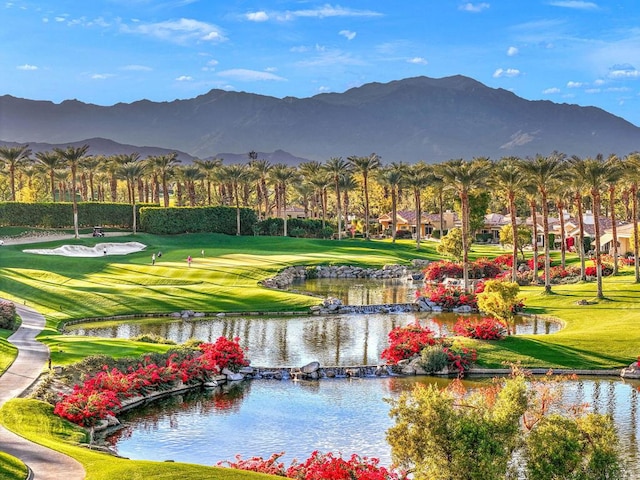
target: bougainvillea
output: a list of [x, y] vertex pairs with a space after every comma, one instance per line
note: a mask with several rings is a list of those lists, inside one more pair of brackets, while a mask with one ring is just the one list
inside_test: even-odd
[[475, 293], [465, 293], [462, 288], [454, 286], [447, 286], [441, 284], [433, 286], [428, 284], [425, 288], [423, 294], [426, 297], [432, 302], [444, 309], [451, 309], [463, 306], [468, 306], [474, 309], [477, 308], [477, 302]]
[[121, 406], [121, 400], [127, 397], [145, 395], [151, 392], [170, 388], [180, 382], [185, 383], [208, 380], [210, 374], [217, 374], [224, 368], [235, 370], [248, 364], [237, 338], [230, 340], [221, 336], [215, 343], [200, 344], [200, 354], [183, 356], [179, 359], [177, 354], [170, 355], [166, 360], [164, 365], [159, 365], [147, 357], [136, 366], [129, 368], [126, 373], [114, 368], [110, 369], [106, 366], [99, 372], [86, 378], [82, 385], [75, 385], [71, 394], [61, 396], [61, 400], [55, 404], [54, 413], [82, 426], [92, 426]]
[[231, 468], [269, 474], [299, 480], [401, 480], [405, 475], [379, 465], [379, 458], [362, 457], [356, 454], [344, 459], [341, 454], [325, 453], [314, 451], [308, 459], [301, 463], [294, 460], [288, 468], [279, 460], [285, 452], [274, 454], [266, 460], [261, 457], [254, 457], [245, 460], [237, 454], [236, 461], [219, 462], [217, 466], [226, 466]]
[[381, 352], [381, 358], [396, 364], [401, 360], [410, 358], [418, 353], [424, 348], [429, 345], [434, 345], [436, 342], [434, 334], [429, 328], [422, 326], [416, 323], [401, 327], [395, 327], [388, 335], [389, 346]]
[[503, 338], [507, 330], [506, 326], [503, 322], [491, 317], [476, 318], [466, 317], [459, 317], [454, 326], [453, 330], [456, 335], [483, 340], [498, 340]]

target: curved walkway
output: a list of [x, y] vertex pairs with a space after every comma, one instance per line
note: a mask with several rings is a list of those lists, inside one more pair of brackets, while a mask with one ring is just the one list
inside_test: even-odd
[[[48, 347], [34, 339], [45, 326], [45, 318], [38, 312], [28, 307], [16, 304], [16, 309], [22, 320], [21, 326], [8, 340], [18, 348], [18, 356], [10, 367], [0, 378], [0, 406], [10, 399], [20, 396], [24, 391], [36, 381], [48, 361], [49, 354]], [[85, 472], [83, 466], [72, 458], [50, 449], [31, 442], [9, 431], [0, 425], [0, 449], [5, 452], [22, 460], [30, 469], [32, 474], [31, 478], [38, 480], [81, 480], [85, 478]]]

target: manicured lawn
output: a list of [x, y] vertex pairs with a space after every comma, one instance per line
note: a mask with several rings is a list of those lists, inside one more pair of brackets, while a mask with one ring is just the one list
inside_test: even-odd
[[[258, 281], [274, 275], [287, 265], [343, 264], [380, 267], [386, 264], [408, 264], [413, 258], [438, 259], [432, 243], [426, 241], [418, 252], [413, 241], [368, 241], [358, 240], [328, 241], [272, 237], [240, 237], [198, 234], [167, 237], [140, 235], [110, 239], [88, 239], [23, 246], [3, 246], [0, 261], [0, 296], [35, 307], [47, 317], [47, 327], [40, 338], [50, 346], [54, 364], [68, 364], [88, 355], [101, 353], [117, 357], [164, 350], [167, 346], [112, 339], [100, 339], [61, 335], [57, 330], [61, 322], [80, 318], [142, 313], [164, 313], [187, 309], [206, 312], [303, 311], [318, 303], [317, 299], [291, 293], [267, 290], [258, 285]], [[478, 349], [480, 366], [503, 367], [503, 362], [520, 362], [525, 366], [601, 369], [619, 368], [632, 362], [639, 353], [640, 337], [637, 321], [640, 310], [640, 286], [633, 283], [632, 271], [628, 270], [618, 277], [605, 279], [604, 289], [607, 300], [579, 307], [577, 300], [594, 300], [595, 283], [554, 286], [552, 295], [544, 295], [542, 287], [525, 287], [522, 291], [529, 313], [558, 317], [566, 322], [566, 328], [553, 335], [519, 336], [495, 342], [467, 341]], [[37, 401], [20, 399], [9, 402], [0, 412], [0, 419], [7, 426], [34, 440], [69, 454], [83, 463], [90, 479], [130, 478], [237, 479], [272, 478], [246, 472], [219, 470], [193, 465], [124, 460], [111, 457], [74, 446], [85, 434], [52, 414], [50, 406]], [[73, 258], [24, 254], [23, 248], [50, 248], [69, 243], [91, 245], [107, 241], [139, 241], [148, 246], [145, 251], [125, 256]], [[505, 253], [499, 246], [474, 246], [471, 257], [491, 257]], [[0, 369], [12, 360], [15, 350], [0, 336]], [[151, 253], [164, 253], [152, 267]], [[194, 258], [191, 268], [185, 263], [188, 254]]]
[[[261, 474], [230, 469], [218, 468], [181, 463], [141, 461], [122, 459], [96, 452], [77, 446], [78, 442], [85, 441], [86, 431], [53, 414], [53, 407], [43, 402], [32, 400], [18, 399], [7, 402], [0, 411], [0, 422], [9, 429], [20, 432], [22, 436], [37, 443], [47, 446], [73, 457], [83, 464], [87, 473], [87, 480], [106, 480], [123, 479], [134, 480], [163, 479], [200, 480], [208, 478], [223, 480], [254, 480], [280, 478]], [[3, 479], [23, 479], [18, 476], [0, 476]], [[2, 471], [2, 457], [0, 457], [0, 475]]]
[[[212, 313], [258, 311], [302, 311], [319, 302], [313, 297], [261, 288], [257, 282], [274, 275], [287, 265], [344, 264], [380, 267], [386, 264], [409, 264], [413, 258], [438, 259], [433, 242], [424, 242], [420, 251], [416, 251], [414, 241], [401, 241], [321, 240], [274, 237], [241, 237], [206, 234], [159, 236], [139, 235], [109, 239], [90, 239], [23, 246], [4, 246], [0, 260], [0, 294], [35, 307], [47, 317], [47, 329], [40, 337], [51, 346], [53, 363], [67, 364], [92, 353], [103, 353], [114, 356], [136, 355], [146, 350], [162, 350], [169, 347], [123, 340], [95, 339], [60, 335], [57, 330], [60, 322], [72, 319], [142, 313], [164, 313], [188, 309]], [[566, 328], [554, 335], [512, 337], [499, 342], [472, 342], [479, 352], [479, 365], [499, 368], [504, 361], [520, 361], [525, 366], [600, 369], [620, 368], [629, 364], [637, 355], [640, 336], [635, 319], [640, 310], [640, 286], [633, 283], [631, 270], [618, 277], [605, 279], [604, 289], [607, 300], [592, 305], [576, 306], [579, 299], [594, 299], [595, 283], [554, 286], [552, 295], [544, 295], [541, 287], [525, 287], [522, 291], [529, 312], [561, 318], [567, 323]], [[91, 245], [105, 241], [138, 241], [148, 246], [145, 251], [124, 256], [81, 258], [25, 254], [23, 248], [54, 247], [66, 243]], [[492, 257], [507, 252], [498, 246], [474, 245], [471, 257]], [[162, 251], [162, 257], [151, 266], [151, 253]], [[191, 267], [187, 267], [186, 259], [190, 254], [194, 259]], [[568, 255], [569, 262], [577, 261], [576, 255]]]
[[14, 359], [17, 354], [17, 349], [5, 339], [13, 333], [13, 332], [6, 330], [0, 329], [0, 375], [10, 366]]

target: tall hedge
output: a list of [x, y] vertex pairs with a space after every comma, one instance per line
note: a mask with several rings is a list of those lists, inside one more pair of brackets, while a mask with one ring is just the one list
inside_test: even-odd
[[[200, 233], [220, 233], [232, 235], [236, 235], [236, 209], [232, 207], [216, 206], [214, 207], [145, 207], [140, 209], [140, 227], [142, 231], [153, 234], [163, 234]], [[255, 211], [247, 208], [240, 208], [241, 224], [241, 235], [249, 235], [253, 233], [253, 228], [257, 221]]]
[[[0, 226], [26, 226], [48, 228], [66, 228], [73, 227], [73, 207], [71, 202], [24, 203], [20, 202], [0, 202]], [[80, 227], [88, 227], [97, 225], [126, 228], [132, 228], [132, 205], [118, 203], [78, 202], [78, 221]], [[143, 205], [136, 205], [136, 211], [139, 219], [139, 211]]]

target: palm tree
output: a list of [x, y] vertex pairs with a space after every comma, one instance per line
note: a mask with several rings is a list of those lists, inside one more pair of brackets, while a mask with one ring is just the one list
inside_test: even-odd
[[0, 146], [0, 161], [4, 162], [8, 168], [10, 181], [11, 193], [11, 201], [16, 201], [16, 194], [15, 181], [16, 169], [30, 157], [31, 151], [27, 145], [16, 147]]
[[196, 196], [195, 185], [197, 181], [203, 179], [205, 175], [198, 166], [185, 166], [181, 168], [181, 177], [184, 181], [186, 190], [187, 190], [187, 195], [189, 199], [189, 205], [193, 208], [196, 204]]
[[326, 185], [327, 173], [323, 168], [321, 163], [317, 161], [309, 161], [307, 162], [303, 162], [298, 165], [298, 170], [302, 176], [303, 182], [308, 183], [314, 190], [311, 200], [311, 210], [313, 218], [317, 218], [318, 214], [317, 215], [318, 205], [322, 209], [323, 223], [323, 229], [324, 227], [325, 215], [324, 206], [324, 194], [326, 190], [327, 184]]
[[[536, 188], [541, 197], [543, 220], [544, 251], [545, 253], [545, 292], [551, 293], [550, 272], [550, 257], [549, 234], [549, 211], [548, 198], [550, 191], [550, 186], [561, 177], [563, 170], [560, 155], [555, 153], [546, 157], [539, 155], [532, 159], [528, 159], [522, 163], [521, 167], [523, 174], [527, 176]], [[537, 265], [533, 267], [537, 269]]]
[[136, 198], [135, 191], [138, 181], [145, 173], [145, 164], [137, 160], [128, 162], [121, 165], [118, 172], [119, 177], [126, 180], [130, 202], [132, 206], [132, 232], [134, 236], [137, 232]]
[[518, 230], [517, 215], [515, 199], [525, 188], [527, 179], [521, 173], [520, 169], [521, 159], [514, 157], [506, 157], [497, 162], [492, 173], [491, 183], [505, 194], [508, 201], [508, 206], [511, 218], [511, 224], [513, 236], [512, 263], [512, 281], [516, 283], [517, 279], [518, 239]]
[[370, 173], [379, 169], [381, 165], [380, 157], [377, 154], [373, 153], [366, 157], [360, 157], [354, 156], [348, 157], [348, 160], [357, 173], [359, 173], [362, 177], [364, 195], [365, 217], [365, 237], [368, 241], [370, 238], [370, 223], [369, 216], [370, 212], [369, 203], [369, 188], [368, 181]]
[[579, 232], [578, 245], [578, 251], [580, 259], [581, 270], [580, 277], [582, 281], [586, 281], [586, 264], [584, 242], [585, 235], [584, 234], [585, 229], [584, 225], [583, 202], [583, 193], [586, 188], [584, 178], [585, 178], [584, 169], [585, 163], [580, 157], [573, 155], [569, 161], [571, 171], [570, 182], [571, 189], [573, 192], [574, 203], [577, 212]]
[[[340, 189], [342, 193], [343, 199], [342, 203], [343, 207], [343, 216], [345, 219], [349, 219], [350, 203], [350, 199], [349, 192], [355, 191], [358, 187], [358, 183], [352, 174], [347, 174], [342, 177], [340, 181]], [[356, 228], [353, 224], [351, 228]]]
[[[263, 219], [267, 218], [269, 211], [269, 196], [267, 184], [267, 180], [272, 169], [273, 168], [269, 161], [265, 159], [252, 159], [249, 163], [249, 168], [254, 172], [256, 179], [256, 191], [258, 210], [258, 218]], [[264, 213], [262, 210], [262, 206], [264, 206]]]
[[422, 227], [422, 191], [429, 185], [431, 178], [431, 169], [423, 162], [419, 162], [412, 165], [408, 168], [404, 177], [403, 183], [406, 187], [410, 188], [413, 193], [416, 222], [416, 249], [420, 250]]
[[35, 153], [37, 161], [45, 167], [48, 173], [50, 182], [50, 188], [53, 202], [56, 202], [55, 189], [55, 170], [60, 166], [59, 164], [60, 160], [58, 155], [52, 151], [43, 151]]
[[341, 205], [340, 182], [342, 177], [350, 173], [351, 169], [350, 163], [342, 159], [342, 157], [333, 157], [324, 165], [331, 178], [336, 192], [336, 210], [338, 230], [338, 240], [341, 240], [342, 236], [342, 209]]
[[396, 240], [397, 222], [397, 213], [398, 191], [399, 187], [403, 183], [407, 167], [403, 164], [392, 163], [387, 167], [378, 171], [378, 181], [383, 187], [388, 188], [391, 198], [392, 214], [391, 229], [392, 241], [394, 244]]
[[317, 197], [321, 210], [322, 228], [324, 229], [326, 226], [327, 202], [327, 192], [332, 183], [329, 173], [325, 169], [321, 169], [316, 172], [311, 174], [303, 173], [306, 177], [306, 181], [311, 184], [315, 192], [315, 196]]
[[624, 164], [625, 177], [629, 179], [632, 202], [633, 241], [634, 263], [634, 268], [635, 282], [640, 284], [640, 229], [638, 223], [638, 185], [640, 182], [640, 153], [634, 152], [626, 157]]
[[96, 199], [95, 195], [94, 184], [94, 178], [97, 170], [100, 166], [104, 160], [104, 157], [98, 156], [89, 156], [83, 158], [80, 165], [81, 169], [88, 174], [89, 199], [92, 201]]
[[465, 291], [469, 291], [469, 268], [468, 255], [470, 247], [470, 216], [469, 195], [474, 190], [484, 187], [490, 177], [491, 163], [485, 159], [475, 159], [470, 162], [459, 159], [446, 161], [442, 166], [441, 172], [444, 179], [448, 186], [456, 191], [460, 199], [461, 204], [462, 222], [463, 252], [463, 282]]
[[602, 287], [602, 271], [600, 227], [601, 194], [600, 189], [605, 183], [608, 172], [608, 167], [600, 154], [595, 158], [585, 158], [584, 175], [585, 184], [589, 187], [592, 200], [595, 231], [595, 254], [596, 266], [597, 288], [597, 299], [604, 299]]
[[622, 164], [619, 158], [615, 155], [610, 155], [606, 162], [607, 168], [607, 174], [605, 180], [609, 195], [609, 205], [612, 233], [612, 239], [611, 243], [612, 247], [613, 265], [613, 275], [618, 275], [618, 246], [617, 221], [615, 209], [616, 197], [616, 190], [623, 173]]
[[222, 168], [222, 175], [225, 181], [231, 185], [236, 207], [236, 213], [237, 229], [236, 234], [238, 237], [241, 233], [240, 201], [239, 187], [246, 177], [247, 172], [247, 168], [245, 164], [232, 164], [234, 165], [229, 165]]
[[275, 164], [271, 170], [270, 175], [274, 182], [276, 195], [276, 203], [278, 206], [278, 213], [282, 215], [284, 224], [283, 229], [283, 236], [288, 236], [287, 225], [288, 216], [286, 211], [287, 191], [287, 186], [294, 183], [299, 179], [297, 170], [293, 167], [282, 164]]
[[90, 147], [86, 144], [80, 147], [75, 147], [69, 146], [65, 149], [58, 148], [54, 148], [54, 150], [59, 156], [62, 162], [66, 164], [70, 167], [72, 185], [71, 192], [73, 207], [74, 235], [76, 239], [79, 238], [78, 216], [77, 195], [77, 170], [80, 162]]
[[168, 154], [151, 157], [149, 157], [149, 161], [152, 166], [151, 168], [158, 174], [162, 186], [163, 196], [163, 204], [165, 208], [169, 206], [169, 190], [168, 181], [173, 172], [173, 169], [181, 162], [177, 157], [177, 152], [173, 152]]

